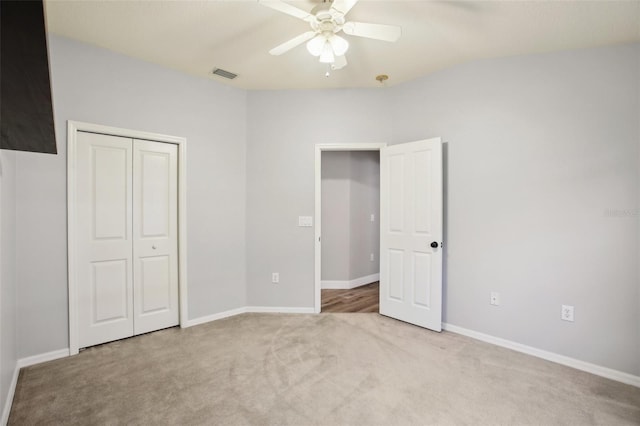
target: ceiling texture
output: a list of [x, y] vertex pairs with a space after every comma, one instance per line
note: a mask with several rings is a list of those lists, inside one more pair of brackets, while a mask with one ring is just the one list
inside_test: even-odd
[[[401, 26], [401, 38], [394, 43], [343, 35], [351, 43], [347, 53], [348, 65], [326, 77], [327, 65], [310, 55], [303, 44], [280, 56], [269, 55], [270, 49], [310, 29], [306, 22], [266, 7], [255, 0], [195, 1], [107, 1], [88, 0], [80, 1], [44, 0], [48, 32], [105, 48], [146, 61], [244, 89], [298, 89], [376, 87], [382, 84], [374, 79], [379, 74], [390, 75], [384, 85], [391, 86], [458, 64], [480, 59], [640, 42], [640, 0], [628, 1], [492, 1], [360, 0], [347, 15], [347, 20]], [[235, 80], [229, 80], [210, 74], [215, 67], [239, 74]], [[319, 1], [304, 0], [287, 3], [309, 12]]]

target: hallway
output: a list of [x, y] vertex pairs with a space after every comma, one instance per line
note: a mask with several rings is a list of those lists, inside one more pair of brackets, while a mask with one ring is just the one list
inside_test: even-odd
[[321, 294], [322, 298], [321, 313], [379, 313], [379, 281], [352, 289], [322, 289]]

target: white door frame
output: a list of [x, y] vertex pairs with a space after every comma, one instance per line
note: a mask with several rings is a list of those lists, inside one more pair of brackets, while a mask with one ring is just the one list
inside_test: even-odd
[[76, 158], [77, 133], [81, 131], [137, 139], [176, 144], [178, 148], [178, 258], [179, 280], [179, 315], [181, 327], [186, 327], [188, 318], [187, 305], [187, 230], [186, 175], [186, 138], [152, 133], [69, 120], [67, 124], [67, 206], [68, 256], [68, 293], [69, 325], [69, 351], [71, 356], [79, 353], [78, 329], [77, 286], [76, 268], [77, 264], [76, 255], [76, 227], [77, 221], [76, 202], [77, 198], [75, 183], [77, 177]]
[[384, 143], [361, 143], [343, 144], [337, 143], [335, 144], [316, 144], [315, 147], [315, 244], [315, 258], [314, 281], [315, 285], [314, 298], [314, 313], [321, 313], [321, 216], [321, 159], [323, 151], [379, 151], [388, 144]]

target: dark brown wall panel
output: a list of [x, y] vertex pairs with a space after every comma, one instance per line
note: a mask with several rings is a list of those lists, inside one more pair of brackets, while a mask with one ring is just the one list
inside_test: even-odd
[[0, 130], [1, 134], [0, 148], [6, 149], [50, 153], [57, 153], [55, 137], [44, 14], [42, 1], [11, 1], [1, 0], [0, 5]]

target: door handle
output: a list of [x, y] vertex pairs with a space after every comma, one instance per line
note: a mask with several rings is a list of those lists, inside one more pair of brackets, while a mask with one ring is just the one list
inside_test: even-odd
[[156, 248], [156, 246], [154, 245], [152, 245], [152, 249], [155, 250]]
[[438, 247], [438, 243], [435, 241], [434, 241], [429, 245], [433, 248], [437, 248]]

